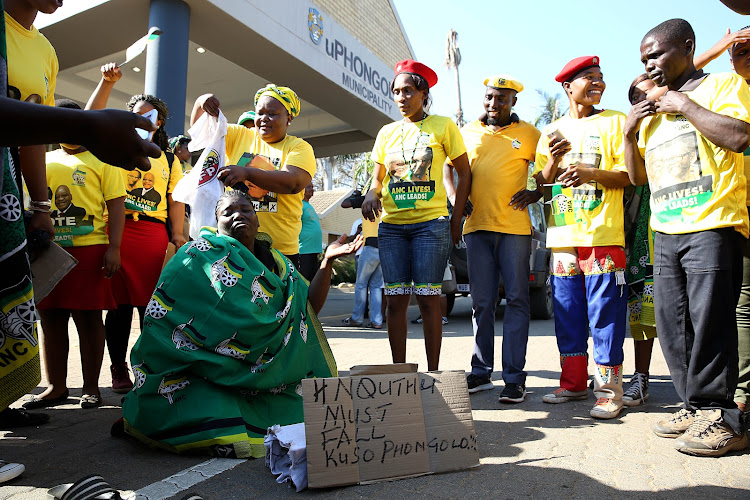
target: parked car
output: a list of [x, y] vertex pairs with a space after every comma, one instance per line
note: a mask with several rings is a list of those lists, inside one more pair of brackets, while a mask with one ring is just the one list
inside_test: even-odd
[[[553, 316], [552, 293], [548, 278], [549, 274], [550, 251], [546, 247], [546, 221], [542, 201], [528, 205], [528, 210], [532, 225], [532, 246], [529, 264], [530, 268], [529, 284], [530, 298], [530, 311], [532, 319], [549, 319]], [[470, 295], [470, 289], [468, 275], [466, 244], [462, 240], [452, 248], [450, 259], [454, 271], [455, 287], [447, 286], [456, 292], [446, 294], [447, 300], [447, 310], [449, 314], [453, 307], [456, 295], [465, 296]], [[498, 302], [506, 297], [504, 286], [501, 276], [498, 297]]]

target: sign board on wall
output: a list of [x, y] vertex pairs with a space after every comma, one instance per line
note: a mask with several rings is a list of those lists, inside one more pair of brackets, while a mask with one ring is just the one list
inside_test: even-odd
[[384, 113], [394, 117], [398, 116], [390, 90], [390, 83], [394, 71], [376, 56], [344, 28], [336, 23], [333, 18], [311, 3], [308, 9], [306, 29], [309, 43], [319, 48], [338, 69], [340, 75], [331, 76], [334, 81]]
[[414, 364], [354, 367], [350, 377], [303, 379], [305, 426], [309, 488], [338, 486], [401, 478], [462, 469], [479, 466], [479, 455], [464, 371], [417, 373]]

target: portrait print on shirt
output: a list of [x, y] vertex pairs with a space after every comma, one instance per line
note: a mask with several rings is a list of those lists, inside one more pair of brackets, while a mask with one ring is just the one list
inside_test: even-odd
[[[545, 206], [547, 212], [548, 226], [553, 227], [558, 227], [582, 222], [581, 211], [591, 211], [601, 205], [603, 193], [601, 186], [595, 182], [590, 182], [577, 187], [564, 187], [559, 182], [549, 186], [550, 193], [545, 192], [545, 198], [550, 200]], [[600, 153], [589, 152], [585, 153], [573, 152], [564, 154], [560, 168], [564, 170], [573, 165], [589, 168], [600, 168], [602, 158]], [[595, 137], [590, 137], [591, 144], [590, 149], [599, 150], [598, 144], [593, 144], [601, 138]]]
[[[431, 180], [431, 174], [433, 159], [433, 151], [427, 144], [407, 152], [399, 151], [391, 151], [386, 154], [386, 166], [390, 177], [390, 181], [387, 187], [395, 204], [399, 209], [408, 208], [415, 208], [416, 201], [420, 200], [425, 201], [432, 199], [435, 194], [435, 181]], [[425, 136], [428, 145], [430, 138]]]
[[162, 199], [161, 194], [154, 189], [155, 179], [155, 174], [149, 171], [142, 174], [140, 186], [131, 190], [130, 187], [130, 174], [128, 177], [128, 190], [125, 204], [126, 208], [146, 213], [156, 211], [158, 206]]
[[[267, 212], [274, 213], [278, 212], [278, 194], [261, 188], [246, 180], [245, 184], [248, 186], [248, 194], [253, 201], [254, 208], [256, 212]], [[279, 158], [272, 158], [262, 155], [257, 155], [246, 151], [238, 160], [237, 165], [250, 167], [252, 160], [257, 156], [263, 158], [272, 164], [275, 170], [281, 169], [281, 162]]]
[[[713, 176], [709, 174], [704, 176], [702, 170], [697, 135], [693, 130], [663, 140], [655, 145], [650, 144], [646, 152], [645, 160], [652, 191], [651, 198], [653, 212], [659, 221], [666, 222], [682, 219], [683, 208], [696, 208], [708, 201], [713, 193]], [[676, 132], [679, 127], [673, 127]]]
[[54, 241], [63, 246], [73, 246], [73, 237], [79, 235], [83, 235], [91, 233], [94, 228], [93, 217], [89, 216], [85, 208], [75, 205], [74, 197], [68, 185], [62, 184], [57, 187], [54, 192], [54, 202], [55, 209], [50, 212], [50, 216], [55, 230]]

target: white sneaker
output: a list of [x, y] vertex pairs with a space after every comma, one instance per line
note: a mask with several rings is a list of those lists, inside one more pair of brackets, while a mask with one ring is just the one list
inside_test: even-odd
[[622, 402], [607, 398], [598, 398], [596, 403], [590, 411], [590, 416], [599, 419], [609, 419], [616, 418], [620, 413], [623, 407]]
[[3, 483], [13, 479], [21, 475], [25, 470], [24, 465], [19, 463], [10, 463], [0, 460], [0, 483]]
[[648, 389], [649, 383], [647, 374], [636, 372], [630, 381], [630, 385], [623, 395], [622, 398], [623, 403], [627, 406], [637, 406], [645, 402], [649, 397]]
[[571, 391], [561, 388], [559, 388], [552, 393], [544, 395], [542, 399], [546, 403], [557, 404], [577, 400], [584, 400], [588, 398], [588, 394], [587, 391]]

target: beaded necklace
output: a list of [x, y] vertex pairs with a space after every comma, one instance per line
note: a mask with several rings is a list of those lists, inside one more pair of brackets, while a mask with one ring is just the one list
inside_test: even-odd
[[424, 122], [428, 116], [426, 112], [425, 112], [422, 119], [420, 121], [419, 134], [415, 142], [415, 145], [412, 152], [411, 159], [408, 163], [405, 156], [404, 141], [405, 140], [404, 133], [404, 127], [405, 119], [401, 120], [401, 124], [400, 134], [402, 153], [402, 157], [405, 165], [409, 165], [413, 162], [420, 139], [422, 135], [422, 130]]

